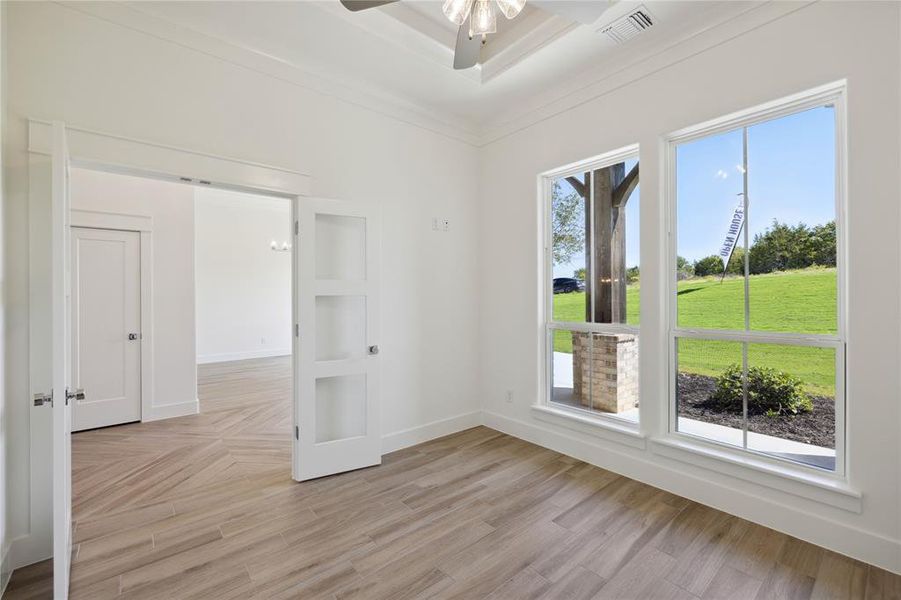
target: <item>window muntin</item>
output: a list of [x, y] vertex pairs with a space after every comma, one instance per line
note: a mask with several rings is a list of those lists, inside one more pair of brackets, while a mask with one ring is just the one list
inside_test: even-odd
[[[844, 342], [840, 316], [840, 202], [837, 172], [841, 145], [838, 123], [841, 91], [828, 97], [796, 104], [794, 110], [783, 107], [735, 120], [732, 125], [705, 127], [671, 142], [675, 227], [673, 254], [673, 409], [672, 430], [710, 441], [829, 471], [843, 472]], [[761, 394], [792, 400], [803, 397], [811, 411], [761, 403]], [[719, 403], [731, 383], [739, 405]]]
[[[837, 259], [835, 171], [835, 106], [821, 106], [678, 144], [676, 148], [676, 178], [678, 247], [677, 256], [697, 265], [700, 278], [682, 284], [677, 300], [677, 324], [682, 328], [746, 329], [744, 322], [744, 225], [748, 224], [749, 272], [747, 300], [750, 305], [750, 330], [798, 333], [837, 333]], [[744, 216], [744, 183], [748, 183], [748, 214]], [[704, 306], [696, 302], [698, 296], [717, 296]], [[727, 264], [722, 255], [731, 245], [733, 249]], [[686, 273], [684, 268], [677, 274], [684, 280]], [[814, 297], [815, 305], [804, 301]]]
[[585, 412], [594, 416], [607, 416], [638, 423], [638, 395], [639, 249], [639, 213], [640, 191], [637, 151], [596, 160], [544, 178], [547, 228], [545, 289], [547, 301], [548, 377], [548, 403], [553, 407]]

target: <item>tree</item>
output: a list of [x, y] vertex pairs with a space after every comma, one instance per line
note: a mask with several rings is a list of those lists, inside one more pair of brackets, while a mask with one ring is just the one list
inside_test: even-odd
[[583, 268], [576, 269], [573, 274], [574, 278], [583, 281], [587, 280], [586, 279], [587, 272], [585, 267], [581, 267]]
[[750, 249], [749, 260], [750, 273], [755, 274], [806, 268], [814, 265], [827, 266], [836, 266], [836, 230], [834, 221], [811, 228], [802, 223], [792, 226], [774, 220], [772, 226], [763, 233], [755, 235], [754, 242]]
[[584, 252], [585, 248], [585, 225], [584, 200], [574, 191], [564, 195], [560, 182], [555, 182], [552, 192], [552, 206], [553, 222], [552, 226], [553, 244], [553, 259], [555, 264], [569, 263], [574, 255]]
[[627, 284], [633, 284], [638, 283], [640, 279], [640, 270], [638, 266], [635, 266], [627, 268], [626, 272]]
[[722, 274], [723, 266], [722, 259], [718, 256], [712, 255], [707, 257], [700, 259], [694, 263], [694, 274], [699, 277]]
[[830, 222], [822, 225], [814, 226], [810, 231], [810, 253], [813, 258], [813, 264], [825, 266], [836, 266], [836, 224], [834, 220]]
[[689, 278], [694, 275], [694, 267], [692, 263], [682, 256], [677, 256], [676, 264], [677, 272], [677, 279], [681, 280]]
[[744, 247], [740, 246], [735, 248], [730, 258], [726, 269], [726, 273], [732, 275], [744, 275], [744, 262], [745, 252]]

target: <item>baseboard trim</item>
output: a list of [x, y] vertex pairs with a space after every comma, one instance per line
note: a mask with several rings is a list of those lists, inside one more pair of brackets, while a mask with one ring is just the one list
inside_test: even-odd
[[10, 547], [3, 548], [2, 556], [0, 556], [0, 599], [5, 592], [11, 578], [12, 570], [10, 562]]
[[673, 470], [664, 465], [631, 455], [605, 445], [590, 443], [548, 428], [488, 411], [482, 411], [482, 425], [561, 453], [761, 525], [901, 575], [901, 541], [828, 520], [815, 514], [720, 483]]
[[181, 403], [149, 407], [145, 415], [143, 416], [142, 421], [147, 422], [197, 414], [199, 413], [199, 402], [196, 398], [195, 400]]
[[292, 350], [289, 348], [285, 349], [274, 349], [215, 354], [199, 355], [196, 358], [197, 364], [208, 364], [233, 361], [283, 356], [287, 356], [292, 354]]
[[474, 427], [479, 426], [482, 422], [482, 414], [480, 410], [467, 413], [435, 421], [411, 428], [383, 435], [382, 440], [382, 453], [385, 454], [412, 446]]
[[45, 535], [37, 535], [33, 533], [23, 535], [13, 539], [10, 543], [5, 560], [9, 566], [10, 575], [17, 569], [45, 560], [52, 557], [52, 532], [48, 530]]

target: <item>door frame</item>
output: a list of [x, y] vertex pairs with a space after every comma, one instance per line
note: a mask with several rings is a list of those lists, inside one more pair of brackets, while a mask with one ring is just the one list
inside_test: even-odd
[[151, 421], [160, 418], [151, 414], [150, 410], [153, 405], [153, 355], [152, 351], [154, 338], [152, 292], [153, 287], [152, 276], [152, 219], [146, 216], [121, 213], [114, 213], [72, 208], [70, 212], [70, 227], [135, 232], [139, 234], [141, 358], [140, 363], [141, 397], [141, 422]]
[[[70, 164], [74, 167], [287, 198], [292, 204], [291, 219], [295, 222], [300, 204], [310, 194], [311, 176], [291, 169], [79, 127], [66, 123]], [[27, 532], [13, 540], [10, 550], [10, 562], [13, 569], [43, 560], [52, 555], [52, 457], [49, 450], [52, 440], [52, 421], [46, 408], [29, 406], [29, 437], [30, 471], [28, 501], [30, 507]], [[41, 247], [43, 233], [35, 228], [47, 221], [46, 207], [50, 205], [50, 175], [48, 167], [53, 145], [53, 128], [51, 120], [29, 118], [28, 123], [28, 215], [31, 228], [29, 254], [29, 306], [46, 306], [47, 288], [53, 279], [44, 269], [43, 257], [34, 260], [33, 252]], [[36, 359], [47, 351], [40, 311], [29, 310], [29, 396], [49, 387]], [[298, 244], [292, 244], [292, 322], [297, 323], [297, 290], [296, 271]], [[297, 332], [292, 338], [294, 394], [292, 405], [294, 426], [297, 427]], [[292, 478], [297, 476], [296, 441], [289, 430], [292, 440]], [[142, 380], [142, 404], [145, 399]], [[142, 320], [148, 311], [142, 311]]]

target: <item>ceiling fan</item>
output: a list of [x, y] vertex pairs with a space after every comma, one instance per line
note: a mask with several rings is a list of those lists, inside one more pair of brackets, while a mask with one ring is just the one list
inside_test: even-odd
[[[508, 20], [518, 16], [527, 0], [444, 0], [443, 12], [451, 22], [459, 26], [456, 41], [453, 69], [466, 69], [474, 66], [479, 62], [480, 49], [487, 39], [487, 34], [496, 32], [496, 6]], [[550, 12], [556, 13], [582, 23], [592, 23], [610, 5], [607, 1], [587, 2], [583, 0], [530, 0]], [[394, 3], [399, 0], [340, 0], [342, 5], [349, 10], [355, 12]]]

